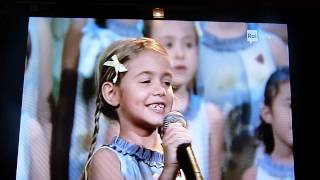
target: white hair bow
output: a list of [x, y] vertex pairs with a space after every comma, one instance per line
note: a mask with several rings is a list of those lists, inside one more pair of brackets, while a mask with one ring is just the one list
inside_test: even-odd
[[111, 57], [112, 61], [106, 61], [103, 65], [114, 67], [116, 74], [116, 75], [113, 79], [113, 83], [116, 83], [118, 77], [118, 73], [120, 72], [124, 72], [128, 71], [126, 67], [122, 64], [119, 61], [117, 55], [114, 55]]

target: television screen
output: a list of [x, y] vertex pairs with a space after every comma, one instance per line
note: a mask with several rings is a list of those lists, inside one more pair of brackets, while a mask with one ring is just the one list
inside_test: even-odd
[[[58, 17], [30, 17], [28, 23], [23, 87], [16, 175], [16, 179], [61, 179], [65, 178], [78, 179], [84, 176], [84, 171], [88, 170], [91, 178], [95, 171], [92, 164], [92, 153], [97, 151], [101, 146], [111, 148], [119, 161], [121, 168], [116, 170], [125, 178], [131, 177], [142, 178], [159, 177], [163, 168], [163, 158], [160, 162], [159, 171], [138, 162], [158, 163], [152, 158], [157, 154], [163, 155], [164, 145], [159, 147], [146, 141], [134, 141], [143, 139], [142, 135], [137, 138], [139, 128], [148, 133], [153, 116], [149, 116], [148, 112], [139, 110], [140, 94], [148, 94], [149, 85], [156, 76], [146, 73], [137, 81], [145, 86], [141, 91], [130, 89], [135, 83], [134, 77], [128, 76], [131, 69], [141, 70], [134, 65], [143, 55], [149, 59], [139, 61], [141, 69], [148, 68], [156, 72], [161, 70], [162, 65], [155, 63], [154, 58], [160, 55], [167, 58], [170, 63], [170, 88], [172, 92], [173, 103], [172, 108], [165, 109], [160, 102], [149, 106], [146, 99], [148, 109], [157, 113], [175, 110], [182, 113], [188, 133], [192, 140], [191, 146], [202, 176], [206, 179], [224, 179], [228, 180], [258, 177], [262, 179], [279, 178], [294, 179], [294, 168], [291, 99], [289, 64], [288, 28], [286, 23], [237, 21], [153, 19], [109, 19], [89, 17], [82, 18]], [[109, 115], [114, 110], [111, 106], [100, 108], [102, 103], [110, 103], [107, 95], [103, 93], [108, 86], [97, 86], [101, 79], [98, 72], [99, 64], [110, 61], [101, 67], [113, 69], [116, 73], [112, 78], [104, 77], [111, 87], [120, 87], [120, 103], [116, 104], [117, 118]], [[137, 39], [149, 42], [152, 38], [165, 49], [166, 56], [149, 47], [145, 47], [150, 54], [131, 52], [128, 44], [135, 44]], [[127, 72], [116, 70], [116, 64], [125, 67]], [[188, 172], [184, 169], [180, 171], [180, 176], [187, 176]], [[124, 164], [130, 160], [137, 164]], [[147, 157], [146, 152], [154, 153]], [[153, 140], [149, 134], [146, 139]], [[123, 56], [128, 56], [125, 62]], [[138, 147], [133, 152], [132, 147]], [[105, 166], [110, 169], [115, 167]]]

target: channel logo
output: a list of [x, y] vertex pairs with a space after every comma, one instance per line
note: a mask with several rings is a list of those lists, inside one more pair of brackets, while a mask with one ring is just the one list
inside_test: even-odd
[[258, 31], [256, 30], [247, 30], [247, 40], [250, 44], [254, 42], [257, 42], [258, 40]]

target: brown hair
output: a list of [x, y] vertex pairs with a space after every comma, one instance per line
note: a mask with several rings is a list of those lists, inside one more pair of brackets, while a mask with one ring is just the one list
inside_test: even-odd
[[[101, 92], [102, 86], [104, 82], [109, 82], [114, 83], [112, 81], [116, 74], [113, 67], [103, 65], [106, 61], [110, 60], [113, 55], [117, 55], [119, 62], [123, 64], [132, 59], [142, 52], [147, 50], [155, 52], [167, 57], [168, 57], [168, 54], [161, 44], [154, 40], [150, 38], [138, 38], [136, 39], [128, 39], [114, 42], [103, 52], [99, 59], [99, 70], [97, 74], [97, 88], [98, 86], [97, 92], [96, 107], [94, 123], [94, 130], [91, 143], [90, 150], [88, 157], [88, 161], [93, 154], [95, 147], [98, 133], [99, 129], [99, 118], [101, 112], [111, 120], [119, 120], [116, 110], [117, 107], [111, 105], [106, 102], [103, 97]], [[114, 84], [116, 85], [120, 85], [121, 80], [125, 73], [119, 73], [117, 80]]]

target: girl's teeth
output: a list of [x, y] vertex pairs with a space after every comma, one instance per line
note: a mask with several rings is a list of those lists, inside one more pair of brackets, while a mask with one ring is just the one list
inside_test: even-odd
[[152, 103], [151, 108], [157, 111], [160, 111], [164, 109], [164, 105], [162, 104], [153, 104]]

